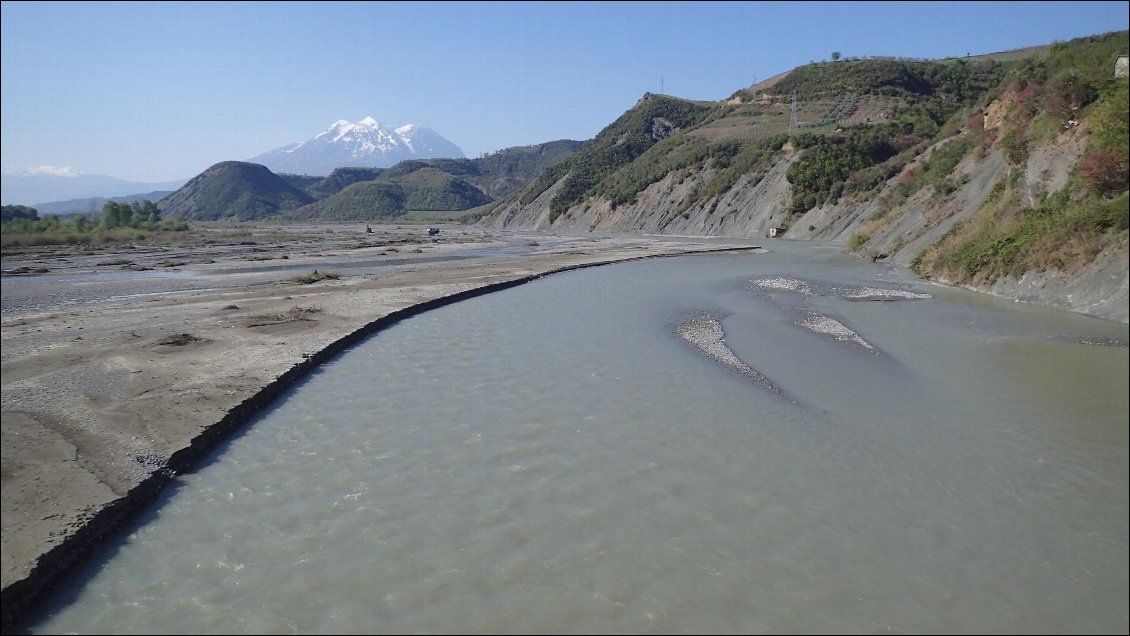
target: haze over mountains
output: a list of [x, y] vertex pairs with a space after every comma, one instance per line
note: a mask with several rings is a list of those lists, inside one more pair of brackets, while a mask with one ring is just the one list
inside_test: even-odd
[[[247, 161], [262, 165], [276, 173], [327, 176], [340, 167], [387, 168], [405, 160], [441, 158], [464, 158], [460, 148], [429, 128], [414, 123], [394, 128], [386, 127], [372, 117], [366, 117], [357, 122], [339, 120], [309, 140], [288, 145], [257, 155]], [[188, 179], [155, 183], [138, 182], [105, 175], [88, 175], [69, 167], [41, 166], [29, 168], [17, 168], [5, 166], [3, 170], [2, 195], [3, 203], [36, 206], [46, 213], [89, 211], [89, 207], [110, 198], [119, 199], [139, 194], [174, 191], [184, 185]]]
[[338, 167], [356, 167], [383, 168], [390, 167], [403, 160], [435, 158], [460, 158], [465, 157], [461, 149], [429, 128], [414, 124], [405, 125], [394, 129], [383, 125], [371, 116], [356, 122], [340, 120], [309, 140], [284, 146], [253, 157], [247, 161], [265, 166], [274, 172], [326, 176]]
[[69, 167], [42, 166], [22, 169], [5, 166], [0, 174], [0, 190], [3, 204], [38, 205], [44, 203], [96, 197], [107, 198], [159, 191], [175, 190], [183, 185], [186, 180], [153, 183], [137, 182], [104, 175], [88, 175]]

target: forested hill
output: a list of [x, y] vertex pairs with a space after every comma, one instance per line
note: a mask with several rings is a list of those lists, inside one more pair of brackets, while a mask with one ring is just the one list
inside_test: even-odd
[[158, 204], [163, 216], [194, 220], [213, 220], [223, 218], [246, 220], [265, 218], [276, 214], [281, 210], [297, 207], [313, 201], [311, 196], [293, 186], [261, 165], [235, 161], [226, 161], [212, 166], [192, 179], [177, 191], [161, 200]]

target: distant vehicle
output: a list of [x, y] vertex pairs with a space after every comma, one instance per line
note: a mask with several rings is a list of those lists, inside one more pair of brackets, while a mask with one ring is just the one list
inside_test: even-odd
[[430, 237], [436, 235], [440, 233], [440, 229], [432, 227], [428, 229], [428, 233]]

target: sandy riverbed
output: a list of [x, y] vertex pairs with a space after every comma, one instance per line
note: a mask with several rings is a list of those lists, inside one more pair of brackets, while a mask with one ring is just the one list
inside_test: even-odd
[[[94, 250], [75, 247], [8, 251], [3, 257], [2, 344], [2, 540], [3, 626], [9, 627], [103, 536], [152, 499], [174, 471], [183, 470], [289, 384], [351, 341], [380, 328], [384, 322], [438, 301], [568, 268], [641, 257], [745, 247], [741, 242], [529, 235], [447, 226], [435, 237], [419, 226], [376, 226], [371, 234], [356, 224], [256, 229], [249, 234], [199, 239], [184, 245], [119, 247]], [[341, 275], [308, 285], [291, 280], [314, 271]]]

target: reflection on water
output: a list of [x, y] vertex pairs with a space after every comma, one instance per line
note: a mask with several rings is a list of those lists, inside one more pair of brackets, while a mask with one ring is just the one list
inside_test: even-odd
[[[1127, 349], [1080, 344], [1081, 340], [1126, 342], [1126, 326], [915, 283], [903, 273], [820, 250], [782, 244], [774, 253], [657, 259], [573, 272], [436, 310], [399, 323], [318, 371], [196, 473], [183, 477], [150, 518], [115, 545], [35, 631], [145, 633], [672, 632], [1125, 632], [1127, 628]], [[786, 401], [682, 342], [677, 326], [703, 314], [718, 318], [727, 350], [799, 402]], [[928, 293], [934, 297], [904, 302], [854, 302], [833, 291], [866, 287]], [[813, 314], [837, 322], [882, 354], [804, 327]], [[757, 286], [766, 279], [793, 280], [804, 285]]]

